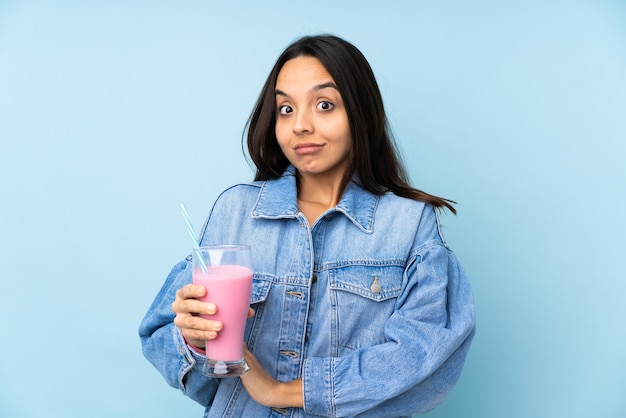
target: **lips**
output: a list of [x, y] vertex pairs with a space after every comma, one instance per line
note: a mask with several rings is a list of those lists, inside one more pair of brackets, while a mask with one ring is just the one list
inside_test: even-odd
[[298, 155], [305, 155], [314, 153], [318, 151], [323, 148], [324, 144], [308, 143], [299, 143], [301, 144], [297, 144], [294, 148], [294, 152]]

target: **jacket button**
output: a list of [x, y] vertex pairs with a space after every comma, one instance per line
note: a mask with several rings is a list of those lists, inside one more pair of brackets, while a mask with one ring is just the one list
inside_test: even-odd
[[312, 281], [310, 282], [315, 283], [317, 280], [317, 274], [314, 273], [312, 277]]
[[382, 289], [381, 285], [379, 283], [378, 277], [374, 275], [374, 279], [372, 284], [370, 287], [371, 291], [374, 293], [380, 293]]

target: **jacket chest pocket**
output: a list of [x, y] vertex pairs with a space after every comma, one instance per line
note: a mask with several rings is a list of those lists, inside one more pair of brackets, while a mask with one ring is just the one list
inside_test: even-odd
[[248, 344], [250, 348], [253, 348], [260, 329], [267, 327], [272, 328], [274, 323], [280, 323], [280, 314], [273, 313], [270, 309], [266, 311], [266, 304], [273, 286], [273, 281], [271, 277], [261, 276], [254, 274], [250, 302], [251, 307], [255, 310], [255, 315], [247, 321], [245, 333], [245, 340]]
[[254, 276], [253, 279], [253, 283], [250, 300], [250, 304], [253, 305], [258, 303], [263, 302], [267, 299], [271, 286], [271, 279], [261, 278]]
[[402, 289], [404, 268], [398, 265], [382, 265], [372, 266], [355, 265], [329, 270], [329, 285], [334, 314], [334, 327], [337, 331], [337, 343], [340, 355], [344, 349], [352, 350], [365, 346], [370, 346], [384, 342], [384, 327], [387, 321], [394, 311], [397, 298]]

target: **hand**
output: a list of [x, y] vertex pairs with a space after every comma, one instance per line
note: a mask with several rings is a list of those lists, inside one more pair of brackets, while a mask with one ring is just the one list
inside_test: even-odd
[[180, 329], [182, 334], [189, 343], [199, 348], [205, 348], [205, 341], [215, 339], [222, 328], [222, 322], [203, 318], [197, 315], [213, 315], [217, 312], [217, 308], [215, 304], [200, 301], [195, 298], [203, 297], [206, 293], [206, 289], [203, 286], [188, 284], [179, 289], [176, 294], [176, 298], [172, 305], [172, 309], [175, 314], [174, 323]]
[[302, 380], [300, 379], [289, 382], [279, 382], [272, 378], [264, 369], [253, 354], [249, 351], [246, 345], [244, 345], [244, 358], [249, 367], [249, 371], [241, 376], [241, 380], [251, 398], [264, 406], [281, 408], [296, 407], [303, 408], [302, 384]]
[[[205, 287], [197, 285], [188, 284], [177, 291], [175, 300], [172, 305], [172, 309], [176, 316], [174, 319], [174, 324], [179, 327], [184, 338], [191, 344], [199, 348], [205, 348], [206, 340], [210, 340], [215, 339], [222, 328], [222, 322], [203, 318], [199, 316], [200, 314], [207, 315], [214, 315], [217, 311], [217, 307], [214, 303], [200, 301], [195, 298], [203, 297], [206, 293]], [[254, 310], [249, 307], [248, 318], [254, 316]]]

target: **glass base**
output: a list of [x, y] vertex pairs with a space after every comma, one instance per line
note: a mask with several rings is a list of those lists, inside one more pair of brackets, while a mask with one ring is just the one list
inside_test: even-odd
[[233, 377], [240, 376], [246, 373], [249, 369], [247, 363], [242, 359], [238, 361], [221, 361], [217, 360], [207, 359], [205, 365], [205, 374], [212, 377], [222, 378], [229, 377]]

